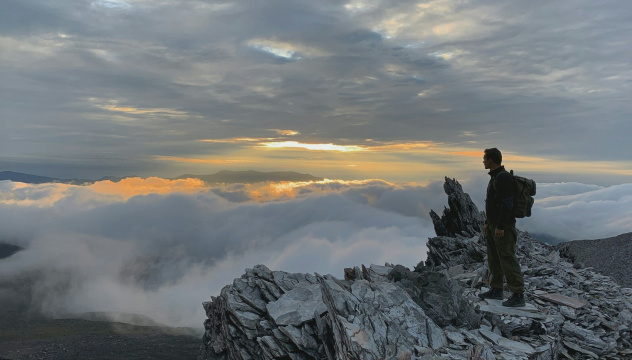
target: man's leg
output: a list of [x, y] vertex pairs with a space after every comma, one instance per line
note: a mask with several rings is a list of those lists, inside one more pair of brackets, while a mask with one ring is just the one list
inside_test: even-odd
[[498, 256], [499, 263], [503, 273], [507, 281], [507, 285], [512, 293], [524, 293], [524, 283], [523, 276], [516, 254], [516, 248], [517, 232], [515, 226], [506, 226], [504, 236], [501, 238], [494, 238], [493, 240]]
[[493, 235], [495, 231], [495, 225], [489, 225], [487, 229], [486, 240], [487, 247], [488, 265], [490, 271], [492, 275], [490, 283], [490, 287], [494, 289], [503, 289], [503, 270], [500, 259], [499, 254], [497, 250], [496, 241]]

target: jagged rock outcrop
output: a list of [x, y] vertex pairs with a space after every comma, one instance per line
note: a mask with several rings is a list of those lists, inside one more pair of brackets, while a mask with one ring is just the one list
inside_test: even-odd
[[482, 239], [477, 236], [469, 238], [456, 235], [459, 241], [455, 241], [455, 237], [440, 236], [428, 239], [427, 246], [429, 250], [425, 264], [430, 267], [441, 265], [451, 266], [477, 264], [485, 260], [486, 254], [486, 248]]
[[[522, 308], [505, 308], [496, 300], [481, 301], [476, 295], [485, 288], [488, 275], [485, 260], [485, 245], [481, 236], [473, 232], [481, 214], [454, 180], [446, 179], [446, 192], [463, 203], [452, 203], [460, 220], [449, 220], [454, 236], [439, 236], [428, 240], [428, 259], [412, 271], [400, 265], [346, 268], [344, 281], [329, 275], [292, 274], [270, 270], [262, 265], [255, 266], [204, 305], [207, 316], [204, 339], [206, 359], [469, 359], [627, 359], [632, 358], [632, 289], [621, 287], [609, 277], [599, 274], [588, 268], [577, 268], [562, 258], [556, 248], [539, 242], [526, 233], [519, 232], [518, 255], [525, 277], [528, 304]], [[438, 228], [447, 223], [439, 219]]]
[[444, 186], [444, 190], [448, 196], [448, 203], [449, 207], [445, 207], [441, 217], [432, 209], [430, 213], [437, 236], [443, 236], [452, 237], [459, 235], [467, 237], [471, 237], [479, 234], [485, 221], [484, 215], [479, 211], [468, 194], [464, 192], [461, 185], [454, 179], [450, 179], [446, 176]]
[[224, 288], [220, 296], [204, 304], [208, 319], [205, 324], [206, 332], [204, 337], [207, 359], [377, 359], [417, 356], [445, 346], [447, 341], [441, 329], [407, 293], [403, 288], [389, 281], [385, 275], [391, 271], [390, 267], [373, 266], [368, 270], [372, 274], [365, 277], [361, 274], [354, 280], [339, 280], [330, 275], [291, 274], [278, 271], [271, 271], [263, 265], [257, 265], [230, 286]]

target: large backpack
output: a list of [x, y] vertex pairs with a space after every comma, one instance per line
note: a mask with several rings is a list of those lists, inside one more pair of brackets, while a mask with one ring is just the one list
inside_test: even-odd
[[[536, 184], [534, 180], [514, 175], [512, 170], [508, 173], [511, 175], [513, 191], [513, 208], [512, 212], [515, 218], [519, 218], [530, 217], [532, 208], [534, 201], [533, 197], [536, 193]], [[494, 188], [496, 187], [494, 178]]]

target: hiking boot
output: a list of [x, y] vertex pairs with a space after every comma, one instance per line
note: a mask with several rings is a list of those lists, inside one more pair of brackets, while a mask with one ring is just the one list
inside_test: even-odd
[[524, 307], [525, 305], [524, 293], [512, 293], [511, 297], [507, 300], [502, 303], [503, 306], [510, 307]]
[[483, 293], [478, 293], [478, 297], [482, 299], [490, 299], [503, 300], [504, 297], [502, 289], [492, 288], [488, 291]]

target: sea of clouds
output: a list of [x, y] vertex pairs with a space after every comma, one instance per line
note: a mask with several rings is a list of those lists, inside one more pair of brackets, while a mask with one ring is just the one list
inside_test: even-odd
[[[236, 184], [212, 188], [195, 179], [174, 180], [130, 178], [118, 182], [104, 181], [84, 186], [57, 184], [30, 185], [5, 181], [0, 182], [0, 242], [22, 246], [24, 250], [0, 261], [0, 300], [20, 299], [37, 311], [53, 316], [95, 311], [125, 312], [145, 315], [165, 325], [200, 327], [205, 317], [201, 304], [255, 264], [264, 264], [274, 270], [328, 274], [341, 277], [344, 267], [390, 263], [402, 264], [410, 268], [426, 258], [426, 239], [435, 235], [428, 213], [432, 208], [440, 214], [447, 200], [440, 181], [424, 184], [395, 184], [380, 180], [348, 181], [328, 181], [313, 183]], [[606, 187], [575, 183], [540, 184], [533, 217], [518, 222], [519, 229], [564, 240], [602, 238], [632, 231], [632, 183]], [[475, 176], [460, 183], [482, 210], [487, 178]]]

